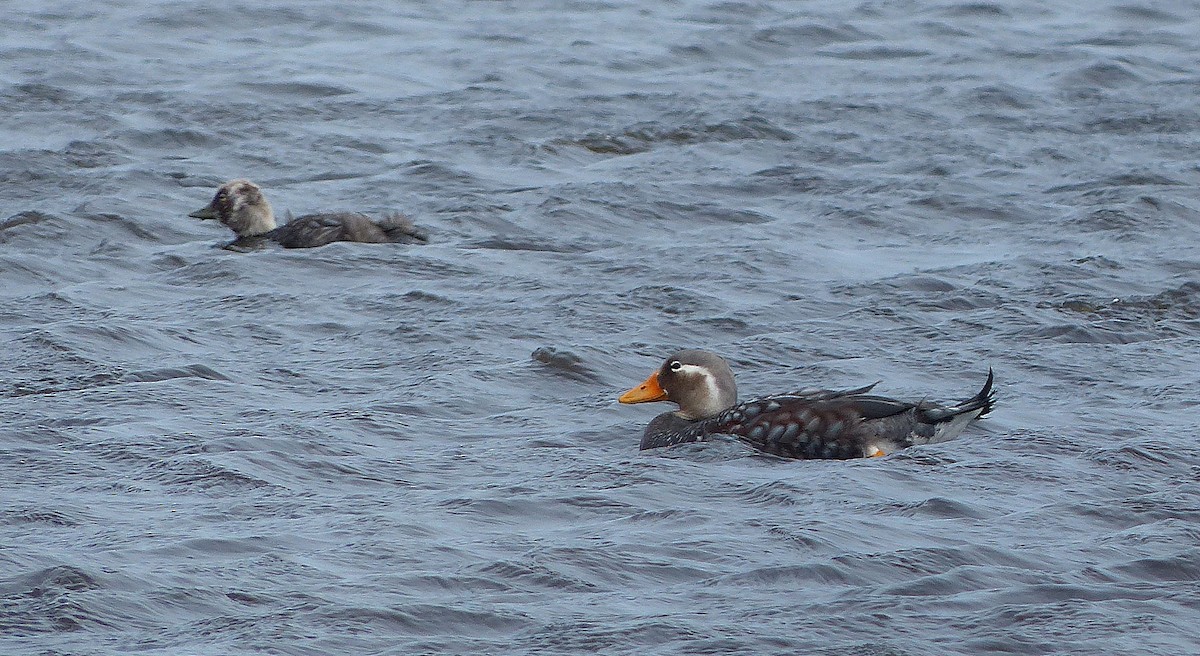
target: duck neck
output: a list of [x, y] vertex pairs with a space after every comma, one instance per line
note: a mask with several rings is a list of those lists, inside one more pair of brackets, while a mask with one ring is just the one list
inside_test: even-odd
[[262, 235], [276, 229], [276, 223], [271, 206], [264, 200], [259, 204], [250, 205], [239, 209], [227, 224], [240, 237], [248, 237]]

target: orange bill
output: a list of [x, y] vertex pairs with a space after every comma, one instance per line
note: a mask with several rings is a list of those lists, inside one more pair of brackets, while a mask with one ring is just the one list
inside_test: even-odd
[[630, 404], [666, 400], [667, 394], [658, 381], [658, 372], [656, 371], [649, 376], [644, 383], [626, 392], [618, 398], [620, 403]]

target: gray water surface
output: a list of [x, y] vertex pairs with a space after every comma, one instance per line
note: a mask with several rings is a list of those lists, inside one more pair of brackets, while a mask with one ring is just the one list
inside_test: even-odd
[[[1196, 419], [1200, 339], [1200, 3], [1183, 1], [1051, 2], [175, 2], [11, 0], [0, 17], [0, 626], [0, 654], [371, 654], [1182, 654], [1200, 652], [1200, 419]], [[642, 426], [665, 406], [619, 406], [614, 400], [679, 347], [704, 347], [728, 356], [745, 397], [811, 386], [846, 387], [882, 380], [876, 391], [903, 398], [964, 399], [996, 369], [998, 410], [955, 441], [859, 462], [781, 462], [723, 442], [638, 453]], [[258, 181], [279, 212], [403, 210], [433, 234], [430, 246], [336, 244], [315, 250], [226, 251], [223, 227], [185, 217], [234, 176]]]

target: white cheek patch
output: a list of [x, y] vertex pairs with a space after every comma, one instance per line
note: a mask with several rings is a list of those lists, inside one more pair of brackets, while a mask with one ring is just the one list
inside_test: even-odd
[[720, 392], [717, 382], [716, 377], [706, 368], [695, 365], [684, 364], [676, 371], [690, 379], [699, 379], [703, 381], [705, 386], [705, 399], [711, 403], [716, 403], [720, 397]]

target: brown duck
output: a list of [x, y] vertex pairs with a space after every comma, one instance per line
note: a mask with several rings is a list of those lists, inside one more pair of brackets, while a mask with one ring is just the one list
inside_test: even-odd
[[971, 422], [990, 413], [994, 405], [993, 376], [991, 370], [983, 387], [975, 396], [951, 406], [924, 401], [906, 402], [868, 393], [876, 384], [849, 390], [825, 390], [813, 389], [764, 397], [739, 403], [732, 370], [723, 358], [703, 350], [683, 350], [671, 356], [645, 382], [620, 396], [620, 403], [671, 401], [680, 409], [656, 416], [645, 430], [640, 446], [641, 450], [707, 440], [713, 435], [728, 434], [763, 452], [796, 459], [846, 459], [884, 455], [914, 445], [941, 442], [956, 438]]
[[277, 227], [271, 206], [258, 186], [248, 180], [236, 179], [222, 184], [207, 207], [188, 214], [193, 218], [218, 220], [237, 234], [237, 239], [225, 247], [237, 249], [254, 247], [268, 240], [276, 242], [286, 248], [306, 248], [323, 246], [336, 241], [371, 243], [399, 243], [420, 244], [427, 243], [427, 236], [405, 217], [398, 214], [376, 221], [362, 213], [344, 212], [312, 214], [297, 217]]

